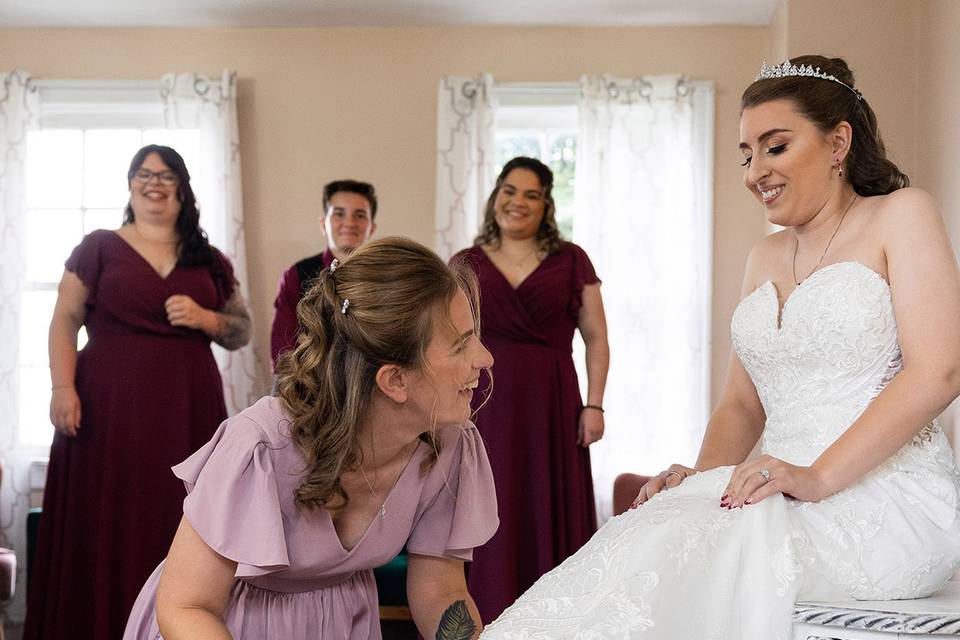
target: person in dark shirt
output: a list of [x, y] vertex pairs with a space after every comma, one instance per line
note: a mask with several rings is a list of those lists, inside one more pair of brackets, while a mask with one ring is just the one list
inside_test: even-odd
[[378, 204], [375, 189], [370, 183], [347, 179], [334, 181], [325, 185], [323, 193], [323, 212], [320, 219], [324, 229], [327, 245], [325, 252], [301, 260], [285, 270], [280, 279], [277, 296], [274, 303], [275, 313], [271, 331], [271, 358], [275, 369], [280, 354], [294, 347], [296, 343], [297, 325], [296, 307], [315, 277], [336, 258], [342, 260], [371, 237], [376, 228], [375, 220]]

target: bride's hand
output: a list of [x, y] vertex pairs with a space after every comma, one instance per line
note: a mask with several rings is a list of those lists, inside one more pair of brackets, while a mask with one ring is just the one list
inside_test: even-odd
[[696, 473], [696, 470], [679, 464], [674, 464], [664, 471], [650, 479], [641, 489], [637, 497], [630, 507], [632, 509], [640, 506], [662, 490], [672, 488], [678, 485], [687, 477]]
[[827, 494], [823, 480], [812, 467], [794, 465], [768, 455], [762, 455], [756, 459], [741, 463], [735, 468], [721, 501], [721, 506], [730, 509], [757, 503], [770, 496], [779, 493], [804, 501], [815, 502], [823, 499]]

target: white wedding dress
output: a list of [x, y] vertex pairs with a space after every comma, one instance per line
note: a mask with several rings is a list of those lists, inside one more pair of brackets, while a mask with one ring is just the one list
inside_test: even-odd
[[[673, 640], [769, 640], [789, 638], [793, 605], [798, 600], [921, 598], [938, 590], [960, 565], [960, 477], [945, 436], [935, 422], [924, 427], [910, 443], [854, 485], [815, 504], [788, 499], [779, 494], [743, 509], [729, 510], [718, 506], [733, 467], [722, 467], [690, 476], [678, 487], [658, 494], [644, 505], [609, 521], [582, 549], [535, 584], [482, 633], [484, 639], [635, 638]], [[762, 442], [763, 452], [794, 464], [809, 465], [841, 435], [902, 368], [890, 290], [884, 278], [858, 262], [840, 262], [820, 269], [800, 285], [786, 302], [778, 328], [778, 298], [774, 284], [765, 283], [740, 302], [731, 322], [734, 347], [755, 385], [767, 416]]]

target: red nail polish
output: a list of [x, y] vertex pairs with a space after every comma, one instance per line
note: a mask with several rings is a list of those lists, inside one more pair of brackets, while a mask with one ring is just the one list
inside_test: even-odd
[[721, 501], [726, 501], [729, 496], [729, 494], [724, 494], [724, 496], [722, 496]]
[[746, 499], [744, 503], [745, 504], [752, 504], [752, 501], [750, 499]]

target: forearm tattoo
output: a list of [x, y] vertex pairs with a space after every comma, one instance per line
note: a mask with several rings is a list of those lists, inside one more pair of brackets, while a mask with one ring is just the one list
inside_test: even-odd
[[235, 350], [247, 344], [250, 338], [251, 318], [239, 291], [235, 290], [232, 296], [228, 299], [223, 308], [218, 314], [220, 325], [220, 332], [212, 339], [218, 344], [228, 350]]
[[472, 618], [464, 600], [458, 600], [449, 606], [442, 615], [435, 635], [436, 640], [473, 640], [478, 627]]

